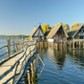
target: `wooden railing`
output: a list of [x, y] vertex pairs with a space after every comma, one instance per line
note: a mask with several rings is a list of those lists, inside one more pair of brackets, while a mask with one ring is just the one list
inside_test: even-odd
[[[7, 40], [7, 42], [4, 46], [0, 47], [0, 54], [0, 61], [2, 61], [6, 59], [11, 57], [11, 55], [23, 50], [23, 49], [28, 43], [28, 41], [12, 41], [12, 45], [10, 40]], [[1, 51], [5, 51], [3, 52], [1, 52]]]
[[[2, 57], [2, 59], [1, 58], [0, 61], [4, 59], [9, 58], [11, 54], [15, 53], [16, 51], [15, 46], [17, 45], [13, 43], [12, 46], [10, 41], [11, 40], [7, 40], [7, 44], [1, 47], [0, 48], [0, 52], [2, 51], [4, 51], [2, 54], [0, 53], [0, 58]], [[12, 50], [11, 48], [12, 47]], [[14, 47], [14, 48], [13, 49], [13, 47]], [[5, 56], [5, 57], [4, 58], [4, 56]]]
[[[31, 56], [35, 55], [37, 53], [36, 46], [32, 51], [31, 49], [27, 55], [27, 52], [28, 48], [32, 47], [30, 46], [35, 46], [35, 43], [31, 42], [25, 42], [21, 45], [23, 45], [22, 48], [24, 48], [20, 50], [22, 51], [20, 51], [12, 56], [11, 56], [0, 63], [0, 66], [5, 62], [14, 57], [23, 52], [24, 52], [23, 56], [20, 56], [22, 57], [18, 59], [13, 66], [10, 66], [12, 67], [0, 76], [0, 81], [2, 79], [8, 74], [14, 70], [14, 75], [10, 78], [3, 83], [6, 84], [10, 82], [12, 79], [12, 83], [10, 84], [17, 84], [21, 77], [25, 71], [25, 69], [27, 65], [26, 66], [28, 59], [30, 60], [31, 58]], [[0, 49], [2, 49], [8, 46], [3, 46], [5, 47], [1, 47]], [[20, 68], [19, 73], [18, 70], [19, 66]], [[30, 57], [30, 59], [28, 58]], [[30, 45], [29, 46], [29, 44], [30, 44]], [[22, 60], [22, 61], [21, 62], [21, 60]], [[7, 66], [6, 65], [6, 67], [7, 67]], [[18, 73], [17, 74], [17, 72], [18, 72]], [[17, 78], [19, 79], [16, 79]]]
[[[8, 83], [13, 84], [22, 84], [20, 83], [25, 82], [24, 84], [34, 84], [36, 69], [36, 63], [37, 59], [39, 59], [43, 65], [44, 66], [46, 65], [44, 64], [39, 56], [38, 51], [36, 45], [36, 43], [32, 41], [31, 43], [31, 41], [21, 42], [17, 41], [19, 42], [16, 43], [21, 45], [21, 49], [16, 53], [6, 59], [0, 63], [0, 68], [1, 67], [9, 67], [7, 66], [1, 66], [2, 65], [7, 61], [8, 61], [13, 58], [19, 56], [17, 55], [21, 54], [20, 58], [18, 60], [17, 58], [13, 65], [10, 64], [10, 66], [9, 64], [10, 68], [4, 72], [4, 73], [0, 75], [0, 80], [4, 79], [4, 77], [5, 77], [11, 73], [12, 73], [12, 76], [8, 77], [3, 83], [4, 84], [10, 84]], [[1, 49], [4, 48], [3, 46]], [[39, 78], [39, 75], [38, 76]], [[23, 80], [24, 78], [24, 81]]]

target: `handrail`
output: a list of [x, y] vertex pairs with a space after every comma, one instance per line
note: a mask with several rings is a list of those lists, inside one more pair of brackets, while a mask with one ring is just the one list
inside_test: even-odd
[[[9, 52], [10, 54], [11, 56], [11, 54], [14, 50], [8, 50], [6, 49], [8, 46], [9, 45], [5, 45], [1, 47], [0, 46], [0, 50], [4, 49], [4, 47], [7, 51], [8, 52], [5, 51], [4, 53], [0, 54], [0, 58], [1, 57], [8, 54]], [[7, 49], [9, 49], [14, 46], [14, 44], [10, 44], [9, 47], [11, 47]], [[15, 51], [16, 51], [17, 50], [15, 50]], [[6, 58], [7, 58], [7, 57], [6, 56]]]
[[24, 57], [25, 54], [25, 52], [21, 58], [18, 59], [20, 60], [17, 60], [13, 66], [10, 66], [12, 67], [0, 76], [0, 80], [4, 77], [11, 71], [12, 71], [18, 62], [19, 61]]
[[16, 73], [18, 66], [20, 62], [18, 61], [16, 65], [15, 71], [14, 74], [13, 80], [12, 84], [14, 84]]
[[0, 46], [0, 50], [8, 46], [6, 45], [1, 47]]
[[[23, 67], [23, 64], [28, 56], [29, 55], [32, 54], [30, 53], [36, 50], [36, 48], [35, 48], [29, 52], [28, 55], [26, 55], [24, 59], [21, 64], [22, 68], [21, 66], [20, 73], [18, 74], [20, 74]], [[27, 65], [27, 61], [24, 65], [24, 67], [25, 65], [24, 70], [21, 76], [23, 75]], [[34, 52], [33, 56], [34, 55], [35, 55], [36, 52]], [[20, 79], [16, 82], [18, 83], [18, 82]], [[28, 61], [31, 57], [27, 60]], [[20, 76], [20, 78], [21, 78], [21, 77]]]
[[[25, 67], [24, 71], [22, 75], [25, 76], [26, 73], [28, 69], [30, 64], [36, 57], [36, 55], [38, 52], [37, 51], [35, 52], [34, 53], [28, 60], [25, 66]], [[21, 78], [16, 82], [19, 83], [21, 79]], [[21, 75], [21, 77], [22, 77], [22, 76]]]
[[9, 52], [6, 52], [2, 54], [0, 56], [1, 57], [7, 54]]
[[23, 50], [20, 51], [16, 53], [12, 56], [9, 57], [11, 58], [7, 58], [3, 60], [5, 61], [0, 62], [0, 66], [4, 63], [13, 58], [19, 54], [25, 51]]
[[[28, 55], [30, 55], [31, 52], [33, 52], [35, 50], [35, 48], [29, 52], [29, 54], [28, 55], [26, 55], [26, 51], [27, 51], [28, 47], [35, 45], [35, 44], [32, 44], [27, 46], [25, 51], [22, 57], [18, 59], [13, 66], [11, 66], [12, 67], [0, 76], [0, 79], [3, 79], [4, 76], [5, 76], [9, 73], [16, 67], [17, 64], [25, 56], [24, 60], [23, 60], [21, 66], [27, 57]], [[15, 80], [15, 76], [18, 75], [16, 73], [17, 72], [17, 68], [14, 75], [13, 78], [10, 78], [9, 80], [6, 81], [10, 81], [11, 79]], [[25, 64], [24, 66], [27, 65]], [[21, 71], [20, 72], [21, 73]], [[26, 56], [25, 56], [26, 55]], [[18, 66], [17, 66], [18, 67]]]

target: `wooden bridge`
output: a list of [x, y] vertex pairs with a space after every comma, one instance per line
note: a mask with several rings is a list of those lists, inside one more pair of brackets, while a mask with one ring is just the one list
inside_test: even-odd
[[33, 82], [35, 74], [34, 76], [34, 74], [36, 71], [36, 66], [35, 68], [36, 62], [36, 60], [38, 56], [38, 52], [36, 47], [35, 42], [23, 42], [25, 41], [21, 42], [17, 42], [14, 46], [14, 49], [16, 44], [17, 49], [16, 47], [16, 52], [11, 55], [10, 54], [10, 49], [9, 45], [10, 47], [10, 43], [8, 40], [7, 44], [8, 45], [0, 48], [0, 49], [4, 49], [2, 48], [7, 47], [7, 56], [8, 54], [7, 58], [3, 59], [5, 60], [0, 61], [0, 84], [27, 84], [25, 83], [30, 84], [34, 84]]

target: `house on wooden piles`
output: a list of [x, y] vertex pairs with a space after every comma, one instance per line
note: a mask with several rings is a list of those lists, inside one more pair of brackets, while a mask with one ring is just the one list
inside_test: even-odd
[[51, 30], [47, 37], [48, 42], [63, 42], [67, 41], [68, 35], [64, 28], [63, 24], [61, 23], [59, 24], [58, 24], [53, 28]]
[[77, 24], [72, 26], [70, 31], [68, 33], [69, 37], [68, 40], [70, 45], [70, 41], [73, 46], [74, 49], [76, 47], [74, 46], [79, 46], [80, 48], [81, 44], [84, 48], [84, 24], [79, 23]]
[[34, 28], [31, 35], [31, 40], [34, 41], [43, 41], [44, 40], [44, 36], [41, 25], [40, 24], [38, 28]]

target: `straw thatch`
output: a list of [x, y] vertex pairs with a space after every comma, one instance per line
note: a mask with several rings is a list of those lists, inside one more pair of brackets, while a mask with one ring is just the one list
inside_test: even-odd
[[[34, 37], [35, 33], [40, 29], [40, 30], [42, 33], [43, 34], [43, 32], [41, 26], [41, 24], [38, 28], [34, 28], [32, 32], [31, 37]], [[45, 35], [43, 35], [43, 36], [44, 36]]]
[[68, 36], [63, 26], [63, 24], [58, 24], [60, 25], [57, 25], [53, 28], [51, 30], [47, 37], [48, 39], [52, 39], [56, 34], [59, 29], [62, 28], [67, 38]]
[[32, 38], [37, 30], [37, 28], [34, 28], [32, 32], [31, 36]]
[[72, 26], [70, 31], [68, 33], [69, 37], [75, 37], [75, 36], [82, 27], [83, 25], [84, 27], [84, 24], [80, 24], [82, 23], [78, 24], [74, 26]]

